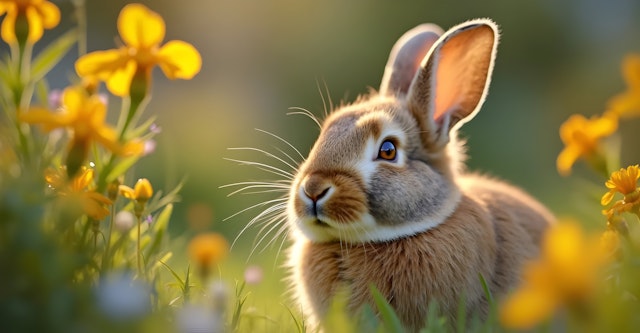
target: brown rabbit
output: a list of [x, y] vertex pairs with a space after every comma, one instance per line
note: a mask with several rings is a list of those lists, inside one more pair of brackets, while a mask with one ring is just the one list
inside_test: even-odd
[[450, 323], [454, 323], [459, 301], [464, 298], [468, 313], [487, 314], [488, 307], [479, 276], [483, 276], [494, 296], [499, 297], [518, 283], [522, 262], [537, 255], [540, 237], [554, 218], [542, 205], [520, 190], [495, 179], [467, 173], [463, 170], [464, 148], [456, 140], [456, 129], [474, 117], [484, 101], [493, 68], [498, 39], [498, 29], [491, 20], [479, 19], [461, 24], [444, 33], [435, 25], [421, 25], [407, 32], [394, 46], [378, 93], [361, 99], [330, 114], [323, 124], [321, 132], [306, 161], [300, 166], [290, 189], [287, 212], [294, 243], [290, 251], [290, 262], [295, 293], [311, 325], [319, 325], [336, 293], [344, 288], [349, 291], [348, 308], [354, 312], [365, 303], [373, 304], [369, 286], [374, 284], [393, 306], [407, 330], [416, 331], [424, 325], [429, 307], [435, 300]]

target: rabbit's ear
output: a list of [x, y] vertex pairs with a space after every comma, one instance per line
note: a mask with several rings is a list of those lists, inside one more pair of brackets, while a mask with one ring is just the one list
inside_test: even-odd
[[416, 75], [409, 89], [408, 96], [408, 105], [419, 123], [422, 134], [423, 143], [427, 146], [435, 145], [440, 147], [449, 141], [449, 133], [454, 126], [459, 125], [472, 119], [479, 110], [486, 96], [493, 68], [498, 39], [498, 29], [494, 22], [487, 19], [480, 19], [463, 23], [449, 30], [437, 41], [421, 64], [421, 68]]
[[408, 31], [396, 42], [391, 51], [384, 73], [380, 88], [380, 94], [385, 95], [403, 95], [407, 93], [410, 85], [420, 66], [422, 61], [432, 46], [438, 39], [443, 34], [443, 30], [438, 26], [433, 24], [422, 24]]

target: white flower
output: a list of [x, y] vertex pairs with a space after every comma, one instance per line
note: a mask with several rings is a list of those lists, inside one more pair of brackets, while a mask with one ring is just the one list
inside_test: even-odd
[[150, 301], [151, 287], [142, 282], [137, 280], [133, 280], [131, 275], [120, 273], [113, 273], [100, 281], [96, 290], [98, 306], [107, 317], [116, 320], [128, 320], [141, 317], [151, 312], [151, 303]]
[[131, 212], [127, 211], [121, 211], [116, 214], [114, 221], [114, 225], [117, 230], [122, 233], [128, 232], [135, 224], [136, 220], [135, 216]]
[[187, 304], [182, 308], [178, 310], [176, 321], [177, 327], [179, 332], [188, 333], [215, 333], [224, 331], [222, 317], [207, 307], [199, 306], [192, 304]]
[[216, 312], [221, 315], [225, 312], [229, 298], [229, 289], [227, 285], [223, 282], [219, 280], [211, 282], [208, 289], [210, 297], [212, 300], [212, 304]]

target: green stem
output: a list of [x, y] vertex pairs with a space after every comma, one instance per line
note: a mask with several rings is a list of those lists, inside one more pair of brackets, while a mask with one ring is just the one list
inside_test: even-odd
[[85, 55], [87, 52], [87, 24], [86, 9], [85, 0], [73, 0], [72, 2], [75, 8], [74, 14], [75, 14], [77, 20], [78, 42], [78, 57]]
[[19, 118], [21, 112], [29, 107], [30, 98], [25, 97], [30, 94], [25, 94], [28, 84], [31, 53], [31, 49], [30, 44], [21, 42], [16, 45], [11, 46], [12, 56], [17, 62], [15, 84], [12, 89], [13, 97], [13, 102], [16, 112], [15, 121], [14, 125], [16, 129], [20, 146], [20, 151], [25, 165], [29, 165], [31, 164], [29, 143]]
[[[84, 219], [84, 228], [81, 237], [80, 241], [77, 245], [79, 251], [83, 251], [81, 250], [85, 247], [86, 239], [89, 230], [91, 226], [91, 225], [88, 220]], [[75, 230], [75, 227], [73, 226], [69, 229]]]
[[102, 271], [105, 271], [110, 268], [111, 254], [110, 255], [111, 247], [111, 242], [113, 229], [113, 225], [115, 221], [115, 203], [113, 203], [111, 209], [111, 215], [109, 221], [109, 225], [106, 243], [105, 250], [102, 260]]
[[138, 216], [137, 237], [137, 256], [138, 276], [142, 277], [143, 273], [142, 268], [142, 264], [141, 243], [141, 225], [142, 221], [141, 219], [141, 215]]
[[132, 95], [130, 98], [130, 103], [129, 108], [125, 122], [120, 132], [119, 139], [121, 141], [125, 140], [127, 130], [130, 125], [132, 121], [135, 117], [139, 110], [144, 109], [149, 100], [146, 96], [148, 95]]
[[[124, 107], [122, 113], [126, 109], [127, 115], [125, 121], [120, 130], [119, 137], [119, 141], [122, 142], [126, 137], [127, 130], [138, 111], [144, 109], [149, 100], [146, 95], [135, 95], [129, 99], [129, 104], [127, 108]], [[115, 165], [117, 155], [112, 152], [111, 151], [109, 159], [102, 170], [98, 178], [97, 185], [97, 190], [99, 193], [103, 193], [107, 186], [107, 178], [111, 172]]]

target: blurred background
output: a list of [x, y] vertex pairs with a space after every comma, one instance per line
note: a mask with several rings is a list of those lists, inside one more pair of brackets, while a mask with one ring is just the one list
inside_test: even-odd
[[[562, 147], [558, 134], [559, 125], [572, 113], [581, 113], [587, 116], [602, 113], [609, 98], [626, 88], [619, 68], [626, 53], [640, 52], [640, 0], [495, 1], [293, 1], [154, 0], [142, 2], [165, 18], [167, 28], [166, 40], [178, 39], [193, 43], [203, 56], [203, 70], [191, 81], [170, 82], [157, 70], [154, 77], [153, 98], [146, 112], [158, 115], [157, 124], [162, 130], [155, 153], [142, 159], [136, 171], [137, 176], [149, 178], [157, 189], [169, 190], [187, 176], [181, 203], [177, 204], [172, 221], [172, 233], [178, 236], [209, 229], [224, 233], [231, 241], [259, 210], [236, 216], [226, 222], [222, 220], [258, 202], [274, 198], [280, 194], [227, 196], [232, 190], [219, 186], [237, 182], [279, 178], [251, 167], [241, 166], [224, 158], [248, 159], [276, 164], [258, 153], [244, 153], [227, 150], [232, 147], [254, 147], [276, 152], [280, 149], [294, 156], [294, 152], [279, 140], [255, 130], [260, 129], [275, 133], [290, 142], [305, 156], [318, 133], [316, 125], [306, 117], [286, 115], [289, 107], [302, 107], [321, 117], [329, 98], [334, 105], [352, 102], [358, 96], [378, 87], [389, 52], [395, 41], [407, 30], [421, 23], [433, 22], [446, 29], [471, 18], [490, 17], [500, 25], [502, 33], [491, 89], [481, 113], [462, 128], [461, 135], [468, 140], [470, 169], [498, 177], [524, 188], [550, 207], [559, 216], [573, 215], [586, 220], [603, 221], [596, 205], [583, 205], [584, 199], [597, 200], [605, 190], [602, 185], [593, 197], [586, 184], [592, 175], [582, 163], [574, 167], [574, 177], [564, 178], [557, 174], [554, 161]], [[117, 42], [116, 17], [128, 0], [99, 1], [87, 0], [89, 51], [113, 48]], [[640, 138], [637, 120], [623, 124], [623, 165], [639, 163], [640, 154], [634, 146], [627, 144]], [[72, 54], [49, 76], [52, 88], [63, 88], [69, 83], [76, 54]], [[251, 228], [240, 237], [232, 252], [235, 258], [246, 261], [259, 228]], [[74, 25], [71, 2], [55, 1], [63, 11], [63, 23], [47, 36], [52, 39]], [[247, 260], [266, 261], [278, 266], [282, 258], [274, 260], [272, 249]], [[112, 98], [112, 118], [114, 124], [120, 103]]]

